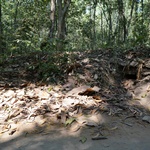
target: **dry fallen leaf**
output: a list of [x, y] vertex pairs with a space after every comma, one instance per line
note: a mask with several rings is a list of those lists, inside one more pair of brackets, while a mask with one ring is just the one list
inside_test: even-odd
[[9, 134], [9, 135], [13, 135], [17, 130], [17, 128], [15, 128], [11, 130]]
[[11, 119], [17, 116], [21, 113], [20, 109], [16, 109], [18, 110], [15, 110], [9, 114], [8, 118], [6, 119]]
[[91, 88], [86, 89], [85, 91], [81, 92], [79, 92], [79, 95], [83, 95], [92, 96], [97, 93]]
[[42, 99], [48, 99], [50, 95], [48, 95], [50, 94], [45, 91], [39, 90], [38, 90], [36, 91], [39, 98]]
[[79, 100], [73, 97], [67, 97], [69, 98], [64, 98], [62, 101], [62, 106], [69, 107], [73, 105], [75, 105], [79, 103]]
[[99, 125], [94, 122], [88, 122], [84, 125], [91, 127], [97, 127]]
[[77, 122], [73, 122], [71, 125], [70, 130], [68, 130], [72, 132], [76, 132], [81, 128], [81, 124], [80, 126]]
[[61, 104], [57, 103], [55, 104], [51, 104], [50, 107], [52, 110], [56, 110], [60, 108], [61, 106]]
[[84, 85], [85, 86], [81, 86], [73, 89], [66, 94], [66, 96], [69, 96], [78, 95], [78, 94], [83, 92], [87, 90], [86, 89], [90, 88], [90, 86]]
[[3, 94], [5, 95], [3, 96], [8, 97], [14, 97], [15, 96], [15, 92], [13, 90], [9, 90]]
[[88, 88], [84, 91], [79, 93], [79, 95], [83, 95], [92, 96], [96, 94], [96, 93], [101, 89], [96, 86], [92, 87], [94, 88]]
[[9, 124], [5, 124], [7, 125], [3, 125], [1, 130], [0, 133], [1, 134], [7, 132], [11, 129], [11, 125]]

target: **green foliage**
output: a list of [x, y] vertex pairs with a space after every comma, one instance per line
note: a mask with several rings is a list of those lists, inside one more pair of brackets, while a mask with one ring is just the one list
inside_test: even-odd
[[[50, 19], [50, 0], [46, 0], [30, 1], [27, 0], [23, 1], [19, 1], [16, 0], [12, 1], [1, 1], [2, 9], [2, 16], [1, 16], [3, 28], [3, 40], [1, 37], [0, 39], [3, 44], [5, 55], [10, 54], [12, 55], [21, 53], [22, 54], [31, 52], [36, 51], [55, 53], [58, 49], [58, 45], [63, 45], [63, 48], [59, 51], [87, 50], [85, 49], [98, 49], [101, 47], [124, 47], [141, 45], [145, 45], [150, 46], [150, 29], [149, 31], [150, 23], [149, 18], [150, 14], [150, 10], [149, 8], [150, 4], [148, 0], [138, 2], [133, 4], [134, 1], [129, 0], [125, 1], [121, 0], [120, 1], [112, 0], [108, 1], [104, 0], [100, 1], [90, 0], [82, 0], [78, 1], [76, 0], [72, 0], [67, 14], [65, 28], [66, 26], [65, 40], [58, 39], [58, 6], [56, 0], [54, 34], [52, 38], [49, 37], [50, 30], [52, 23]], [[51, 58], [50, 63], [40, 63], [39, 66], [42, 76], [47, 76], [46, 73], [49, 72], [60, 72], [57, 68], [58, 64], [67, 62], [66, 55], [60, 60]]]
[[46, 38], [42, 40], [40, 44], [40, 49], [43, 51], [49, 51], [51, 49], [56, 50], [56, 40], [54, 39], [50, 39]]
[[55, 64], [51, 62], [47, 63], [43, 63], [39, 65], [39, 74], [41, 78], [41, 79], [45, 80], [49, 77], [52, 77], [55, 73], [55, 75], [59, 75], [60, 73], [60, 68]]
[[49, 22], [49, 18], [48, 14], [45, 14], [49, 11], [46, 9], [47, 5], [47, 1], [42, 2], [42, 1], [36, 2], [38, 1], [33, 2], [25, 1], [17, 1], [11, 2], [13, 1], [8, 1], [4, 3], [3, 4], [3, 16], [2, 16], [4, 27], [4, 34], [7, 40], [7, 44], [8, 50], [7, 48], [7, 53], [15, 54], [16, 53], [23, 53], [30, 52], [34, 50], [40, 50], [40, 39], [43, 38], [43, 32], [45, 36], [45, 34], [47, 31]]
[[148, 42], [148, 38], [149, 34], [148, 36], [148, 30], [145, 25], [144, 26], [140, 20], [139, 23], [134, 26], [133, 36], [135, 37], [135, 42], [134, 40], [135, 45], [138, 44], [138, 45], [142, 45], [146, 44], [147, 40]]
[[65, 67], [70, 61], [67, 53], [57, 52], [34, 52], [36, 53], [31, 54], [27, 57], [32, 57], [32, 59], [34, 63], [28, 65], [26, 68], [27, 71], [31, 72], [36, 75], [39, 80], [54, 82], [58, 79], [56, 78], [61, 78], [65, 72]]

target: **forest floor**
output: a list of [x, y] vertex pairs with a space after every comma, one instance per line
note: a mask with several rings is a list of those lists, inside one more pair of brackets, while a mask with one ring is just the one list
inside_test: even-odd
[[[35, 149], [40, 150], [53, 150], [57, 149], [68, 150], [80, 149], [88, 150], [92, 149], [113, 150], [127, 149], [130, 150], [134, 149], [139, 150], [149, 150], [150, 144], [149, 140], [150, 134], [150, 49], [142, 47], [133, 49], [122, 52], [110, 49], [81, 52], [55, 53], [50, 56], [46, 53], [33, 53], [26, 55], [11, 56], [0, 62], [0, 145], [0, 149], [5, 150], [31, 150]], [[44, 77], [45, 81], [41, 81], [42, 77]]]

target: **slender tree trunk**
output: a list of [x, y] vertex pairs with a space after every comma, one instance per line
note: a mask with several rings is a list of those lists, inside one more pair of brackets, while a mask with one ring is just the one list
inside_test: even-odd
[[58, 30], [57, 36], [59, 41], [57, 47], [58, 51], [59, 50], [63, 49], [63, 42], [65, 38], [66, 28], [66, 17], [70, 3], [71, 3], [71, 0], [57, 0], [58, 8], [58, 23], [57, 32]]
[[105, 8], [106, 7], [108, 13], [108, 17], [107, 18], [105, 14], [104, 14], [106, 18], [107, 23], [109, 28], [108, 31], [108, 43], [111, 44], [112, 30], [112, 13], [111, 2], [110, 4], [109, 0], [107, 1], [109, 2], [104, 1], [103, 3]]
[[92, 4], [90, 2], [90, 7], [89, 14], [90, 12], [89, 24], [90, 28], [89, 29], [90, 32], [88, 33], [90, 33], [89, 38], [90, 42], [89, 43], [89, 48], [92, 49], [93, 49], [93, 34], [92, 29], [93, 25], [92, 16], [93, 18], [92, 11]]
[[141, 0], [141, 3], [142, 7], [141, 5], [142, 9], [142, 25], [144, 25], [144, 5], [143, 0]]
[[138, 12], [139, 2], [136, 1], [135, 4], [135, 21], [137, 22], [139, 18], [138, 17]]
[[103, 15], [101, 11], [101, 37], [102, 35], [101, 40], [102, 41], [101, 43], [102, 45], [104, 41], [104, 37], [103, 24]]
[[16, 8], [15, 9], [14, 22], [14, 29], [18, 28], [17, 27], [17, 19], [18, 11], [19, 1], [17, 1]]
[[127, 37], [129, 33], [130, 28], [129, 30], [131, 22], [133, 14], [134, 7], [135, 3], [135, 0], [132, 0], [131, 10], [130, 14], [130, 18], [128, 22], [127, 31]]
[[96, 24], [95, 26], [96, 18], [96, 10], [97, 4], [97, 0], [92, 1], [94, 2], [93, 8], [94, 6], [94, 12], [93, 16], [94, 20], [93, 25], [93, 47], [95, 50], [96, 40]]
[[[112, 38], [112, 16], [111, 17], [112, 13], [111, 13], [111, 10], [109, 10], [109, 43], [111, 44], [111, 42], [112, 41], [111, 38]], [[111, 8], [110, 8], [111, 9]]]
[[120, 32], [124, 31], [123, 32], [123, 42], [127, 41], [126, 40], [127, 33], [126, 26], [126, 19], [124, 13], [124, 5], [122, 0], [117, 0], [118, 4], [118, 8], [119, 18], [120, 25], [119, 23]]
[[50, 38], [54, 38], [54, 34], [55, 24], [55, 14], [56, 4], [56, 0], [51, 0], [50, 5], [51, 9], [50, 7], [50, 17], [51, 25], [49, 35]]
[[3, 33], [2, 20], [2, 9], [1, 5], [2, 7], [1, 0], [0, 1], [0, 53], [4, 53], [3, 47], [2, 42], [3, 44], [2, 40], [3, 42]]
[[17, 19], [19, 7], [19, 5], [22, 3], [18, 0], [17, 1], [16, 3], [15, 6], [16, 4], [15, 9], [14, 22], [13, 21], [14, 25], [14, 29], [18, 28], [17, 27]]

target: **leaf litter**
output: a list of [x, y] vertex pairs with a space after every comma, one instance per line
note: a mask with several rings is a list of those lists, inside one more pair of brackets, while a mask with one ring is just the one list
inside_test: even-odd
[[[18, 57], [15, 58], [14, 64], [11, 64], [8, 57], [7, 64], [3, 65], [0, 69], [3, 67], [4, 72], [1, 73], [0, 78], [0, 125], [1, 135], [8, 132], [9, 135], [15, 134], [19, 129], [17, 125], [21, 122], [31, 123], [35, 122], [39, 124], [39, 126], [44, 127], [51, 125], [58, 124], [64, 125], [64, 127], [70, 128], [70, 132], [76, 132], [85, 126], [92, 128], [98, 128], [105, 123], [101, 115], [103, 114], [107, 114], [107, 116], [116, 116], [122, 118], [133, 114], [135, 117], [140, 119], [149, 123], [149, 112], [141, 106], [138, 106], [134, 103], [132, 106], [130, 100], [135, 99], [135, 95], [139, 100], [143, 99], [145, 100], [150, 94], [149, 86], [150, 80], [148, 80], [149, 74], [148, 74], [150, 67], [148, 58], [144, 57], [142, 63], [143, 63], [142, 70], [138, 70], [138, 64], [142, 62], [133, 58], [133, 61], [129, 63], [129, 58], [118, 54], [118, 59], [114, 60], [112, 58], [113, 53], [109, 50], [105, 51], [101, 50], [91, 51], [85, 53], [83, 52], [78, 55], [78, 59], [71, 64], [64, 66], [63, 82], [56, 78], [57, 84], [52, 84], [47, 81], [43, 83], [35, 80], [38, 73], [37, 70], [33, 70], [35, 74], [26, 69], [24, 65], [33, 65], [35, 62], [28, 56], [24, 56], [29, 63], [27, 64], [22, 58]], [[108, 139], [105, 135], [97, 135], [91, 138], [93, 140]], [[146, 91], [142, 90], [140, 95], [134, 93], [139, 92], [139, 85], [141, 88], [144, 84], [147, 88]], [[132, 127], [133, 124], [127, 121], [120, 122]], [[41, 116], [45, 123], [40, 123], [40, 119], [35, 119], [39, 116]], [[115, 129], [118, 129], [118, 126], [110, 128], [109, 133]], [[83, 143], [87, 141], [84, 137], [79, 140]], [[133, 71], [132, 67], [137, 70], [137, 72]], [[16, 127], [12, 127], [13, 124], [16, 124]], [[44, 128], [39, 131], [44, 132]], [[129, 78], [130, 74], [133, 78]], [[132, 69], [128, 70], [127, 67]], [[11, 77], [10, 74], [14, 74]], [[14, 70], [14, 65], [15, 67], [15, 73]]]

